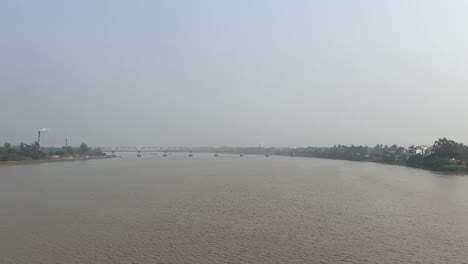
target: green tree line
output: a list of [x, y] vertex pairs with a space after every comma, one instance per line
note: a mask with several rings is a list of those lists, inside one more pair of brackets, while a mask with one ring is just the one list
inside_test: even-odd
[[105, 155], [100, 148], [92, 148], [88, 147], [84, 142], [78, 147], [65, 146], [60, 148], [52, 147], [40, 147], [39, 142], [35, 142], [31, 144], [20, 143], [20, 144], [16, 146], [12, 146], [11, 144], [7, 143], [0, 147], [0, 161], [13, 161], [33, 159], [34, 160], [41, 159], [45, 159], [50, 156], [54, 155], [63, 156], [75, 156], [80, 155], [101, 156]]
[[373, 147], [365, 146], [353, 146], [337, 145], [330, 147], [313, 147], [276, 150], [273, 154], [280, 155], [289, 155], [293, 153], [297, 156], [333, 159], [357, 161], [374, 161], [378, 162], [396, 164], [433, 170], [447, 171], [468, 170], [467, 166], [468, 160], [468, 146], [445, 138], [440, 138], [422, 154], [418, 154], [414, 153], [414, 145], [407, 149], [395, 144], [390, 146], [379, 144]]
[[440, 138], [434, 142], [430, 150], [430, 154], [424, 156], [419, 154], [411, 157], [407, 160], [407, 165], [412, 167], [416, 167], [428, 169], [433, 170], [459, 170], [461, 169], [466, 170], [466, 163], [468, 160], [468, 146], [465, 145], [446, 138]]
[[10, 143], [6, 143], [2, 146], [4, 147], [0, 147], [0, 161], [10, 161], [30, 159], [42, 159], [46, 158], [46, 154], [40, 150], [39, 143], [35, 142], [32, 144], [26, 144], [22, 143], [15, 147], [12, 147]]

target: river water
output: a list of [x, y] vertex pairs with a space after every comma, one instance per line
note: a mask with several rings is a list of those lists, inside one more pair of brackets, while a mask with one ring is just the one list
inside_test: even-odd
[[468, 177], [437, 174], [421, 170], [389, 165], [304, 158], [220, 155], [217, 159], [211, 154], [195, 154], [194, 159], [185, 154], [174, 154], [164, 158], [160, 155], [144, 153], [140, 160], [132, 156], [113, 159], [0, 167], [0, 263], [264, 263], [468, 263]]

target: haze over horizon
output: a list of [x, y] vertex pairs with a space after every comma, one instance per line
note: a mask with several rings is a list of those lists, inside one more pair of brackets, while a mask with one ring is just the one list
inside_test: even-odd
[[2, 109], [0, 113], [0, 142], [35, 142], [39, 128], [52, 128], [43, 135], [43, 145], [62, 145], [66, 136], [74, 146], [84, 141], [92, 146], [136, 145], [141, 146], [306, 146], [398, 144], [406, 146], [432, 143], [441, 136], [468, 144], [468, 33], [468, 1], [417, 0], [413, 1], [88, 1], [8, 1], [0, 1], [0, 89]]

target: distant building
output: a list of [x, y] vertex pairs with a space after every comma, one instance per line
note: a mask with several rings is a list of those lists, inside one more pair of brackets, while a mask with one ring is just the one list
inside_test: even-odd
[[422, 145], [418, 146], [412, 146], [410, 147], [404, 152], [408, 158], [412, 156], [417, 155], [427, 156], [431, 154], [430, 148], [426, 146]]
[[416, 151], [418, 152], [416, 153], [423, 155], [423, 156], [427, 155], [428, 151], [428, 147], [426, 146], [420, 145], [422, 146], [417, 147]]
[[412, 146], [408, 148], [407, 153], [410, 155], [415, 155], [419, 154], [422, 155], [426, 155], [428, 151], [428, 147], [426, 146], [420, 145], [422, 146]]

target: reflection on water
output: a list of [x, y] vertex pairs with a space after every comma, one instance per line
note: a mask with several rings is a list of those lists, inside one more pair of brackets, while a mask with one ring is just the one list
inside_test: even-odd
[[214, 158], [212, 154], [196, 154], [190, 159], [187, 153], [166, 156], [144, 153], [139, 160], [134, 153], [117, 159], [0, 167], [0, 263], [320, 263], [467, 263], [468, 257], [468, 177], [438, 175], [424, 171], [394, 166], [303, 158], [225, 155]]

